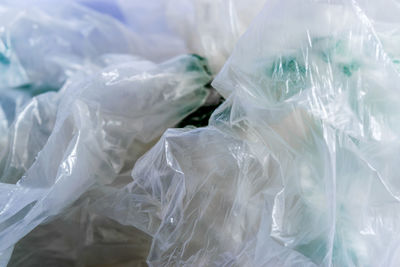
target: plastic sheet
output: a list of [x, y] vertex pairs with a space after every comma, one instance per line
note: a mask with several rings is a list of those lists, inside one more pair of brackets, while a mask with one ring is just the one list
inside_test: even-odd
[[136, 0], [120, 0], [113, 2], [102, 0], [75, 0], [93, 9], [112, 16], [118, 19], [134, 32], [140, 35], [140, 39], [147, 45], [146, 57], [155, 60], [166, 59], [179, 54], [190, 52], [200, 55], [208, 59], [211, 71], [215, 74], [219, 71], [233, 50], [235, 43], [248, 27], [252, 21], [261, 10], [266, 0], [260, 0], [150, 0], [146, 1]]
[[190, 51], [205, 57], [209, 60], [211, 69], [215, 74], [219, 71], [233, 50], [236, 42], [249, 26], [251, 22], [261, 10], [266, 1], [264, 0], [168, 0], [166, 6], [167, 20], [171, 28], [180, 34]]
[[238, 45], [230, 60], [213, 84], [225, 94], [233, 93], [232, 98], [248, 99], [252, 104], [242, 104], [242, 113], [234, 121], [246, 120], [249, 130], [271, 149], [280, 163], [289, 158], [291, 163], [283, 166], [282, 190], [276, 196], [270, 215], [273, 221], [270, 231], [271, 236], [281, 245], [298, 251], [318, 265], [328, 266], [395, 266], [399, 264], [397, 236], [400, 230], [398, 222], [399, 190], [395, 160], [398, 156], [399, 121], [398, 110], [399, 93], [398, 84], [399, 76], [393, 63], [375, 32], [373, 25], [358, 4], [338, 1], [303, 1], [301, 6], [294, 1], [270, 1], [262, 15]]
[[104, 190], [101, 186], [97, 186], [82, 196], [73, 206], [68, 208], [55, 218], [49, 222], [41, 224], [21, 240], [16, 245], [8, 266], [36, 266], [40, 265], [53, 266], [146, 266], [146, 260], [151, 243], [150, 237], [141, 231], [130, 226], [124, 226], [115, 221], [103, 216], [91, 208], [94, 201], [102, 196]]
[[[201, 54], [194, 50], [190, 50], [185, 41], [173, 28], [169, 20], [168, 13], [168, 1], [164, 0], [149, 0], [145, 1], [137, 0], [117, 0], [118, 5], [123, 15], [125, 23], [134, 32], [139, 34], [142, 41], [146, 43], [146, 46], [149, 51], [146, 53], [146, 57], [155, 60], [165, 60], [174, 56], [191, 52], [205, 57], [205, 55]], [[184, 16], [183, 12], [180, 16]], [[208, 60], [212, 60], [211, 58], [207, 58]], [[174, 9], [179, 7], [175, 6]]]
[[359, 9], [363, 10], [368, 18], [372, 24], [375, 31], [384, 47], [385, 51], [391, 58], [393, 62], [396, 66], [399, 71], [400, 69], [400, 52], [398, 48], [400, 44], [400, 31], [398, 26], [400, 23], [400, 18], [398, 15], [400, 12], [400, 7], [399, 3], [395, 0], [374, 1], [364, 0], [359, 0], [354, 3]]
[[398, 222], [399, 196], [396, 161], [398, 157], [399, 119], [398, 105], [399, 97], [398, 83], [399, 77], [395, 66], [375, 32], [373, 25], [358, 4], [341, 1], [302, 1], [301, 6], [295, 1], [270, 1], [262, 14], [238, 44], [231, 58], [214, 82], [214, 86], [226, 95], [231, 94], [233, 99], [243, 103], [232, 111], [234, 125], [247, 127], [245, 132], [250, 133], [269, 148], [281, 165], [282, 175], [282, 189], [275, 197], [274, 205], [270, 209], [271, 226], [270, 235], [283, 247], [298, 251], [319, 266], [397, 266], [400, 260], [397, 236], [400, 229]]
[[16, 91], [10, 90], [2, 90], [0, 93], [0, 154], [1, 154], [8, 141], [8, 132], [9, 128], [14, 121], [15, 115], [19, 113], [24, 105], [29, 99], [29, 96], [23, 92]]
[[[235, 266], [284, 266], [291, 262], [304, 263], [308, 266], [314, 265], [302, 255], [288, 248], [280, 248], [273, 240], [266, 229], [271, 222], [268, 212], [273, 203], [273, 196], [281, 190], [280, 164], [269, 154], [262, 163], [255, 155], [254, 148], [261, 154], [266, 153], [265, 148], [254, 146], [246, 141], [212, 127], [191, 130], [180, 129], [168, 130], [158, 144], [137, 162], [132, 174], [134, 181], [119, 191], [110, 193], [96, 202], [96, 206], [98, 210], [122, 224], [134, 226], [153, 237], [153, 241], [148, 258], [149, 266], [223, 266], [227, 264]], [[271, 254], [266, 254], [265, 248], [269, 248]]]
[[6, 0], [0, 3], [0, 59], [0, 88], [7, 87], [23, 87], [27, 90], [33, 90], [35, 94], [50, 90], [58, 90], [67, 78], [77, 71], [84, 72], [100, 55], [107, 53], [133, 53], [143, 56], [145, 47], [140, 38], [117, 21], [70, 1], [58, 1], [38, 0], [28, 1], [24, 0], [10, 1]]
[[[97, 60], [96, 66], [110, 65], [96, 74], [75, 76], [56, 96], [54, 123], [48, 123], [49, 134], [42, 134], [43, 145], [32, 144], [32, 161], [11, 153], [9, 162], [17, 162], [22, 171], [10, 170], [0, 186], [0, 263], [10, 260], [10, 266], [34, 266], [44, 262], [50, 265], [137, 265], [147, 263], [151, 266], [397, 266], [400, 262], [400, 183], [398, 177], [400, 122], [400, 78], [397, 59], [396, 16], [383, 17], [373, 9], [380, 5], [367, 1], [316, 0], [268, 0], [264, 9], [237, 44], [232, 54], [212, 84], [227, 99], [213, 114], [206, 128], [168, 129], [156, 144], [136, 162], [131, 178], [125, 176], [136, 160], [153, 145], [167, 127], [171, 127], [206, 101], [207, 93], [204, 87], [211, 79], [201, 58], [190, 55], [158, 65], [129, 56], [110, 55]], [[213, 71], [223, 62], [219, 49], [213, 56]], [[16, 116], [14, 125], [24, 125], [25, 116]], [[215, 40], [211, 37], [204, 42], [212, 48]], [[16, 246], [15, 253], [11, 255], [12, 246], [24, 236]], [[44, 122], [36, 116], [33, 125]], [[24, 110], [35, 107], [31, 102]]]
[[57, 110], [60, 99], [60, 95], [53, 92], [49, 92], [35, 97], [23, 105], [19, 112], [16, 112], [15, 117], [10, 125], [2, 136], [6, 140], [3, 144], [0, 156], [0, 181], [2, 182], [15, 184], [25, 173], [30, 167], [36, 158], [38, 152], [42, 149], [53, 129], [56, 118]]
[[[112, 61], [110, 65], [92, 75], [81, 74], [72, 78], [59, 93], [48, 93], [33, 99], [17, 117], [7, 159], [6, 169], [18, 173], [11, 182], [9, 174], [5, 176], [6, 180], [0, 184], [1, 195], [0, 238], [0, 251], [7, 251], [21, 238], [41, 223], [60, 213], [94, 185], [104, 185], [112, 183], [119, 174], [132, 168], [133, 162], [153, 144], [166, 128], [173, 126], [204, 103], [208, 94], [204, 86], [210, 81], [205, 60], [196, 56], [190, 55], [176, 58], [158, 65], [144, 60], [124, 60], [119, 56], [107, 57], [105, 61]], [[54, 96], [60, 101], [43, 101], [39, 99]], [[115, 64], [116, 57], [121, 63]], [[38, 144], [43, 139], [42, 148]], [[52, 110], [52, 104], [57, 110]]]
[[133, 182], [98, 201], [96, 208], [122, 224], [134, 226], [151, 236], [153, 240], [148, 260], [150, 266], [196, 265], [224, 266], [398, 266], [400, 262], [399, 232], [400, 189], [398, 180], [399, 136], [399, 75], [396, 65], [375, 32], [374, 24], [356, 2], [338, 1], [277, 1], [272, 0], [238, 43], [231, 57], [213, 82], [213, 86], [229, 99], [213, 115], [208, 127], [195, 130], [168, 130], [158, 144], [137, 162], [132, 173]]

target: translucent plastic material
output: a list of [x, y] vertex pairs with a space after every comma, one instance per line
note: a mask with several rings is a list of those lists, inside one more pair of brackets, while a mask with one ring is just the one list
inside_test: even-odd
[[70, 1], [31, 0], [5, 0], [0, 3], [0, 88], [7, 87], [23, 87], [33, 90], [37, 93], [49, 90], [58, 90], [66, 79], [78, 70], [82, 72], [86, 71], [96, 58], [105, 53], [134, 53], [141, 56], [145, 47], [139, 38], [115, 20]]
[[282, 175], [282, 189], [276, 196], [270, 211], [271, 224], [270, 235], [282, 246], [299, 252], [318, 265], [327, 266], [396, 266], [400, 264], [398, 235], [400, 230], [398, 211], [400, 207], [400, 188], [397, 166], [400, 130], [399, 103], [400, 98], [399, 77], [396, 68], [377, 35], [372, 23], [357, 3], [344, 1], [303, 1], [300, 6], [297, 1], [269, 1], [263, 13], [238, 44], [231, 58], [213, 84], [225, 95], [231, 94], [233, 103], [241, 102], [240, 107], [232, 110], [234, 124], [243, 127], [268, 147], [281, 165]]
[[[169, 22], [167, 15], [168, 5], [168, 1], [164, 0], [116, 0], [112, 1], [108, 0], [74, 0], [77, 2], [97, 11], [113, 17], [117, 19], [133, 32], [138, 35], [139, 39], [144, 46], [145, 53], [141, 55], [151, 60], [158, 62], [169, 59], [175, 56], [188, 53], [189, 51], [186, 46], [185, 40], [180, 37], [178, 33], [174, 31]], [[185, 16], [185, 13], [181, 13], [180, 16]]]
[[214, 73], [218, 72], [232, 51], [236, 42], [245, 31], [253, 19], [261, 10], [266, 0], [167, 0], [166, 13], [167, 11], [167, 21], [175, 31], [177, 31], [184, 40], [189, 50], [195, 53], [205, 57], [209, 60], [211, 69]]
[[[145, 56], [150, 59], [155, 60], [164, 60], [177, 55], [190, 52], [198, 54], [197, 51], [191, 51], [188, 47], [184, 39], [171, 27], [168, 15], [168, 0], [148, 0], [144, 1], [140, 0], [116, 0], [124, 17], [125, 23], [131, 30], [139, 35], [141, 40], [146, 44], [147, 51]], [[181, 13], [180, 16], [185, 16], [185, 13]], [[172, 8], [178, 8], [177, 6]]]
[[57, 110], [61, 95], [53, 92], [50, 92], [33, 98], [29, 101], [16, 113], [15, 117], [10, 126], [2, 136], [5, 140], [0, 153], [0, 182], [11, 183], [16, 183], [22, 177], [32, 164], [36, 158], [38, 152], [42, 149], [53, 129], [56, 118]]
[[20, 266], [117, 266], [146, 266], [146, 260], [151, 243], [150, 237], [141, 231], [131, 226], [124, 226], [113, 220], [105, 217], [91, 208], [94, 201], [101, 196], [103, 191], [106, 186], [97, 186], [89, 192], [84, 194], [73, 206], [65, 210], [59, 215], [49, 222], [41, 224], [16, 244], [11, 258], [7, 267]]
[[248, 27], [253, 19], [261, 10], [266, 0], [149, 0], [145, 1], [139, 0], [120, 0], [112, 2], [105, 0], [75, 0], [96, 10], [110, 15], [118, 19], [140, 36], [140, 40], [146, 45], [146, 57], [154, 60], [165, 59], [188, 51], [206, 57], [214, 74], [218, 72], [232, 51], [236, 42]]
[[319, 266], [396, 266], [400, 263], [398, 236], [400, 229], [398, 211], [400, 207], [400, 186], [397, 173], [398, 146], [400, 131], [399, 102], [400, 98], [399, 77], [395, 66], [375, 33], [373, 25], [359, 5], [338, 1], [302, 1], [301, 6], [295, 1], [269, 1], [263, 13], [238, 44], [231, 58], [214, 82], [214, 86], [226, 95], [231, 93], [232, 103], [241, 102], [232, 108], [230, 121], [255, 137], [270, 150], [281, 165], [282, 175], [282, 188], [275, 197], [274, 204], [270, 210], [271, 228], [267, 229], [280, 246], [300, 252]]
[[[213, 82], [213, 86], [228, 99], [213, 114], [206, 128], [168, 129], [154, 146], [136, 162], [131, 178], [124, 176], [134, 163], [158, 138], [164, 130], [204, 103], [207, 96], [204, 86], [210, 78], [200, 58], [193, 56], [183, 57], [158, 65], [145, 61], [113, 55], [98, 61], [110, 66], [92, 76], [76, 76], [56, 95], [55, 124], [49, 124], [49, 136], [40, 152], [32, 143], [32, 153], [21, 153], [23, 161], [7, 160], [28, 169], [24, 177], [16, 177], [0, 184], [0, 264], [11, 258], [11, 266], [38, 265], [46, 258], [50, 265], [69, 264], [119, 264], [124, 258], [127, 266], [142, 264], [147, 254], [147, 264], [154, 266], [400, 266], [400, 185], [398, 163], [400, 155], [400, 83], [396, 45], [396, 22], [373, 12], [375, 5], [368, 1], [314, 0], [268, 0], [266, 6], [237, 44], [231, 56]], [[25, 161], [25, 155], [37, 155], [36, 160]], [[16, 247], [15, 254], [11, 254], [12, 246], [23, 237]], [[27, 115], [17, 115], [15, 125]], [[131, 251], [117, 247], [125, 243]], [[102, 259], [106, 252], [110, 257]]]
[[299, 253], [287, 248], [281, 248], [271, 237], [266, 229], [271, 223], [269, 212], [273, 204], [273, 196], [281, 190], [281, 181], [280, 164], [262, 147], [254, 146], [258, 153], [266, 157], [261, 162], [246, 141], [211, 127], [192, 130], [184, 129], [168, 130], [158, 144], [137, 162], [132, 174], [134, 181], [116, 193], [110, 194], [97, 202], [98, 210], [124, 225], [132, 225], [153, 237], [153, 241], [147, 262], [151, 266], [223, 266], [227, 265], [238, 266], [284, 266], [288, 263], [293, 262], [313, 264]]
[[0, 156], [8, 142], [8, 134], [9, 128], [13, 122], [16, 115], [20, 112], [24, 105], [30, 98], [26, 93], [12, 90], [2, 90], [0, 93]]
[[400, 266], [400, 183], [398, 177], [398, 169], [400, 126], [400, 77], [395, 63], [376, 33], [373, 23], [356, 1], [270, 0], [247, 32], [239, 41], [231, 57], [213, 82], [213, 86], [229, 99], [213, 114], [208, 127], [194, 130], [168, 130], [158, 144], [137, 162], [132, 172], [133, 182], [122, 189], [109, 194], [97, 203], [98, 210], [122, 224], [134, 226], [151, 236], [153, 240], [148, 259], [150, 266], [364, 266]]
[[[8, 152], [2, 160], [5, 164], [3, 181], [0, 185], [0, 251], [6, 252], [21, 238], [44, 221], [60, 213], [94, 185], [104, 185], [112, 183], [119, 174], [131, 169], [136, 159], [150, 147], [167, 128], [173, 126], [204, 103], [208, 94], [204, 86], [210, 81], [204, 59], [190, 55], [180, 57], [157, 65], [151, 62], [142, 60], [123, 60], [119, 55], [119, 64], [112, 63], [95, 74], [74, 76], [60, 92], [44, 94], [32, 100], [16, 117], [11, 134]], [[53, 101], [43, 101], [54, 96]], [[112, 61], [116, 56], [107, 58]]]
[[384, 47], [385, 51], [391, 58], [393, 62], [396, 66], [399, 71], [400, 69], [400, 51], [398, 48], [400, 44], [400, 29], [398, 25], [400, 24], [400, 16], [398, 15], [400, 12], [400, 5], [397, 0], [369, 1], [371, 0], [358, 0], [355, 4], [364, 11], [366, 15], [371, 22], [375, 31]]

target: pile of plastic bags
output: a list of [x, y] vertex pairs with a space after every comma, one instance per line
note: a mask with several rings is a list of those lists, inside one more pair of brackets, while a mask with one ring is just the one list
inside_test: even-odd
[[159, 0], [137, 1], [77, 0], [73, 1], [29, 0], [5, 0], [0, 3], [0, 266], [386, 266], [400, 265], [400, 57], [400, 4], [395, 1], [341, 0]]

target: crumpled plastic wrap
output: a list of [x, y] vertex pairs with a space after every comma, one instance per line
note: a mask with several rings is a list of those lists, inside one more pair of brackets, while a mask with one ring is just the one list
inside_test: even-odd
[[[0, 205], [0, 252], [9, 251], [16, 242], [40, 224], [59, 214], [93, 186], [111, 184], [119, 174], [131, 169], [136, 159], [149, 148], [167, 128], [173, 126], [204, 103], [208, 94], [204, 86], [209, 83], [210, 79], [204, 58], [192, 55], [178, 57], [160, 64], [138, 59], [134, 61], [121, 59], [122, 55], [108, 57], [109, 65], [92, 75], [80, 74], [69, 81], [60, 92], [43, 94], [35, 98], [18, 114], [12, 127], [9, 148], [1, 162], [5, 162], [0, 190], [1, 194]], [[114, 63], [117, 56], [119, 64]]]
[[93, 9], [112, 16], [119, 20], [140, 36], [141, 41], [146, 44], [146, 56], [151, 59], [165, 59], [180, 54], [189, 52], [197, 54], [208, 59], [211, 71], [215, 74], [219, 71], [231, 53], [238, 39], [246, 30], [252, 21], [261, 10], [267, 0], [149, 0], [145, 1], [139, 0], [120, 0], [112, 2], [105, 0], [75, 0]]
[[38, 153], [44, 146], [53, 129], [56, 118], [58, 105], [60, 101], [61, 94], [57, 94], [53, 92], [50, 92], [33, 98], [26, 102], [15, 115], [10, 125], [3, 136], [6, 140], [3, 144], [0, 154], [0, 182], [11, 183], [15, 184], [25, 173], [31, 166], [35, 160]]
[[232, 55], [214, 81], [212, 85], [228, 99], [214, 114], [207, 128], [168, 130], [158, 143], [136, 163], [132, 173], [133, 182], [122, 188], [111, 192], [96, 202], [95, 208], [121, 224], [134, 226], [153, 237], [148, 260], [150, 266], [397, 266], [400, 262], [400, 188], [398, 173], [400, 123], [399, 119], [400, 79], [396, 64], [376, 33], [373, 22], [356, 1], [320, 1], [270, 0], [246, 34], [238, 42]]
[[167, 0], [166, 9], [166, 19], [171, 28], [175, 31], [182, 37], [190, 51], [205, 57], [209, 60], [211, 70], [215, 73], [219, 71], [231, 53], [238, 39], [245, 31], [256, 16], [261, 10], [267, 0]]
[[[230, 57], [212, 84], [227, 100], [214, 112], [206, 128], [169, 129], [162, 135], [167, 127], [187, 124], [182, 119], [205, 103], [209, 94], [205, 88], [211, 79], [203, 58], [194, 55], [181, 57], [158, 65], [132, 56], [108, 55], [97, 59], [93, 71], [75, 74], [60, 92], [40, 95], [12, 115], [6, 115], [8, 123], [7, 149], [1, 151], [0, 168], [0, 265], [9, 262], [9, 266], [76, 265], [142, 266], [146, 264], [153, 266], [400, 266], [400, 185], [398, 174], [400, 123], [400, 75], [398, 66], [396, 2], [386, 0], [379, 4], [362, 0], [268, 0], [262, 11], [236, 45]], [[210, 15], [206, 20], [216, 27], [211, 35], [206, 35], [209, 25], [179, 23], [200, 39], [199, 49], [210, 46], [204, 53], [213, 60], [212, 71], [216, 71], [230, 52], [241, 31], [226, 44], [216, 42], [218, 27], [226, 29], [236, 24], [235, 1], [196, 1], [189, 4], [197, 5], [194, 11]], [[222, 13], [206, 10], [212, 6], [229, 6], [229, 23], [214, 23]], [[393, 13], [384, 17], [376, 8], [390, 6]], [[231, 30], [222, 30], [219, 35], [231, 34]]]
[[63, 84], [67, 78], [77, 71], [83, 72], [90, 68], [86, 65], [92, 65], [99, 56], [108, 53], [133, 53], [137, 55], [143, 55], [146, 48], [141, 39], [134, 33], [115, 20], [77, 4], [72, 1], [29, 0], [5, 0], [0, 3], [0, 87], [22, 87], [26, 90], [33, 90], [35, 94], [50, 90], [58, 90]]
[[8, 132], [9, 128], [14, 121], [15, 116], [20, 112], [25, 104], [29, 101], [30, 97], [25, 92], [6, 90], [2, 90], [0, 93], [0, 154], [1, 154], [8, 141]]
[[[86, 193], [70, 207], [49, 222], [41, 224], [16, 244], [8, 266], [38, 266], [42, 265], [51, 266], [146, 266], [146, 260], [151, 243], [151, 237], [134, 227], [121, 225], [114, 220], [110, 219], [95, 211], [92, 207], [92, 203], [97, 199], [103, 195], [103, 192], [108, 186], [95, 186], [93, 189]], [[114, 184], [109, 186], [112, 189], [117, 185]]]
[[[314, 265], [299, 253], [287, 248], [280, 248], [273, 240], [265, 228], [270, 224], [269, 210], [273, 205], [273, 196], [280, 191], [280, 165], [264, 147], [253, 147], [246, 141], [232, 134], [223, 132], [214, 127], [191, 129], [180, 129], [168, 130], [157, 144], [137, 162], [132, 174], [134, 181], [119, 191], [113, 192], [97, 201], [95, 207], [104, 214], [124, 225], [132, 225], [153, 237], [152, 244], [147, 263], [151, 266], [262, 266], [266, 264], [270, 266], [285, 266], [290, 262], [308, 262], [310, 267]], [[260, 161], [252, 149], [256, 149], [265, 156], [264, 161]], [[270, 249], [271, 254], [266, 254], [266, 248]]]
[[361, 8], [372, 24], [374, 29], [385, 49], [385, 51], [391, 58], [393, 62], [397, 67], [398, 70], [400, 70], [400, 52], [398, 48], [400, 44], [400, 30], [398, 26], [400, 23], [400, 18], [398, 15], [400, 12], [400, 6], [397, 0], [392, 0], [376, 1], [362, 0], [358, 0], [356, 3], [358, 4], [359, 8]]
[[[197, 53], [199, 51], [190, 50], [186, 43], [186, 40], [182, 39], [172, 26], [169, 20], [168, 13], [168, 1], [164, 0], [149, 0], [145, 1], [137, 0], [117, 0], [117, 3], [123, 15], [125, 24], [136, 33], [138, 33], [140, 37], [147, 45], [148, 52], [145, 54], [151, 59], [158, 60], [162, 59], [163, 60], [171, 57], [190, 52], [198, 54], [205, 57], [205, 55]], [[179, 15], [183, 17], [184, 13]], [[175, 6], [174, 8], [179, 8]]]
[[[170, 25], [167, 15], [168, 5], [168, 1], [162, 0], [149, 0], [145, 1], [139, 0], [117, 0], [113, 1], [105, 0], [73, 0], [94, 10], [113, 17], [121, 22], [128, 28], [139, 36], [140, 41], [144, 44], [143, 48], [145, 52], [143, 56], [154, 61], [160, 62], [182, 54], [187, 54], [189, 51], [186, 46], [185, 42]], [[185, 15], [180, 13], [180, 16]]]

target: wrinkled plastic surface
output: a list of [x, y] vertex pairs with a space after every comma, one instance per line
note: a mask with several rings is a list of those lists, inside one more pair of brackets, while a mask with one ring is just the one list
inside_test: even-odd
[[[162, 0], [149, 0], [145, 1], [139, 0], [118, 0], [114, 1], [104, 0], [74, 0], [90, 8], [113, 17], [118, 20], [139, 36], [140, 41], [144, 44], [145, 54], [142, 55], [147, 58], [159, 62], [179, 55], [188, 53], [189, 51], [185, 42], [171, 26], [168, 17], [168, 1]], [[185, 14], [178, 14], [181, 16], [185, 16]]]
[[58, 90], [67, 78], [77, 71], [83, 72], [90, 68], [86, 65], [92, 65], [97, 58], [106, 53], [132, 53], [143, 56], [145, 48], [140, 38], [117, 21], [77, 4], [72, 1], [26, 0], [4, 0], [0, 5], [0, 88], [7, 87], [23, 87], [27, 90], [33, 90], [35, 94], [50, 90]]
[[15, 116], [20, 112], [24, 105], [29, 100], [29, 96], [23, 92], [11, 90], [2, 90], [0, 93], [0, 154], [1, 154], [8, 141], [8, 132], [9, 128], [14, 121]]
[[[146, 44], [148, 51], [146, 54], [147, 57], [154, 60], [163, 60], [171, 57], [190, 52], [198, 54], [198, 51], [190, 50], [186, 43], [173, 28], [169, 20], [168, 13], [168, 1], [164, 0], [149, 0], [145, 1], [137, 0], [119, 0], [117, 1], [125, 20], [125, 24], [136, 33], [138, 33], [140, 37]], [[205, 57], [205, 55], [201, 54], [200, 55]], [[182, 16], [185, 14], [179, 14]]]
[[400, 12], [400, 6], [397, 0], [392, 0], [377, 1], [363, 0], [358, 0], [357, 3], [364, 12], [372, 24], [375, 31], [384, 47], [385, 51], [393, 61], [399, 71], [400, 69], [400, 52], [398, 48], [400, 44], [400, 30], [398, 26], [400, 23], [400, 18], [398, 15]]
[[219, 71], [231, 53], [239, 37], [244, 33], [252, 21], [261, 10], [266, 1], [264, 0], [168, 0], [166, 6], [167, 20], [171, 28], [177, 32], [184, 40], [189, 50], [195, 53], [205, 57], [209, 60], [211, 69], [215, 74]]
[[[176, 77], [174, 91], [167, 91], [172, 82], [161, 75], [149, 76], [165, 82], [154, 87], [159, 93], [144, 91], [142, 81], [149, 79], [147, 72], [155, 67], [149, 62], [136, 62], [141, 72], [128, 79], [120, 78], [129, 62], [114, 56], [106, 58], [104, 62], [126, 62], [116, 67], [109, 67], [87, 81], [78, 78], [62, 91], [66, 95], [57, 106], [57, 115], [49, 137], [34, 163], [17, 183], [1, 184], [0, 203], [7, 203], [1, 210], [0, 238], [7, 243], [0, 243], [0, 260], [5, 261], [11, 254], [11, 246], [37, 224], [43, 223], [17, 245], [10, 264], [16, 266], [41, 263], [45, 258], [51, 264], [71, 264], [77, 261], [89, 264], [115, 264], [125, 257], [128, 265], [142, 264], [147, 254], [147, 264], [154, 266], [400, 266], [400, 185], [398, 180], [400, 79], [397, 63], [396, 37], [396, 23], [383, 25], [386, 20], [372, 12], [373, 3], [359, 1], [269, 0], [263, 11], [237, 45], [231, 57], [213, 82], [213, 86], [228, 99], [213, 115], [207, 128], [168, 130], [151, 150], [137, 161], [130, 179], [121, 174], [138, 158], [163, 131], [151, 124], [157, 118], [165, 118], [172, 123], [171, 106], [190, 112], [182, 104], [194, 99], [193, 95], [180, 94], [192, 81], [203, 81], [192, 87], [191, 94], [199, 90], [199, 103], [205, 101], [206, 95], [203, 86], [210, 78], [200, 64], [188, 64], [184, 69], [201, 75], [186, 83], [182, 76]], [[131, 82], [142, 89], [134, 90], [137, 107], [120, 85]], [[93, 257], [112, 250], [110, 258]], [[170, 102], [169, 93], [183, 101]], [[168, 98], [163, 109], [155, 103]], [[120, 244], [127, 245], [133, 254], [122, 248], [117, 249]], [[142, 118], [124, 116], [138, 112]], [[150, 110], [157, 109], [157, 114], [146, 110], [148, 100]], [[160, 68], [164, 74], [170, 62]], [[69, 210], [63, 208], [78, 199]], [[50, 166], [49, 161], [62, 163]], [[31, 248], [39, 242], [36, 252]], [[108, 86], [113, 87], [112, 91], [103, 89]]]
[[[60, 213], [93, 186], [111, 184], [119, 174], [131, 169], [135, 160], [149, 148], [167, 128], [173, 126], [204, 103], [208, 94], [204, 86], [211, 81], [203, 58], [191, 55], [179, 57], [158, 65], [149, 61], [141, 60], [123, 60], [122, 56], [110, 56], [104, 60], [112, 63], [91, 75], [81, 74], [72, 78], [60, 92], [43, 94], [33, 99], [16, 117], [12, 128], [8, 152], [1, 162], [6, 162], [0, 185], [1, 196], [0, 207], [0, 252], [5, 253], [20, 239], [41, 223]], [[116, 59], [122, 63], [115, 64]]]
[[396, 266], [400, 263], [398, 236], [400, 229], [398, 211], [400, 207], [398, 175], [397, 167], [399, 131], [399, 76], [393, 62], [363, 9], [355, 1], [351, 4], [345, 1], [302, 1], [302, 6], [294, 1], [269, 1], [263, 14], [238, 44], [235, 51], [214, 84], [224, 94], [232, 93], [233, 100], [239, 97], [243, 102], [233, 121], [239, 121], [263, 143], [268, 147], [281, 164], [282, 174], [282, 189], [276, 196], [270, 215], [273, 222], [269, 230], [272, 237], [282, 246], [299, 252], [318, 265], [328, 266]]
[[[93, 189], [83, 195], [72, 207], [68, 208], [55, 218], [49, 222], [41, 224], [16, 244], [8, 266], [36, 266], [40, 265], [53, 266], [146, 266], [146, 260], [151, 243], [150, 237], [141, 231], [131, 226], [124, 226], [113, 220], [103, 216], [92, 208], [93, 202], [97, 199], [102, 196], [105, 186], [95, 186]], [[110, 186], [111, 190], [115, 185]]]
[[117, 18], [135, 33], [139, 34], [140, 38], [146, 45], [146, 57], [153, 60], [166, 59], [172, 56], [189, 52], [200, 55], [208, 59], [211, 70], [216, 75], [231, 53], [237, 41], [263, 7], [265, 0], [149, 0], [145, 1], [139, 0], [120, 0], [112, 2], [104, 0], [75, 0], [93, 9]]
[[282, 189], [276, 196], [270, 215], [273, 222], [268, 232], [282, 246], [299, 252], [318, 265], [351, 266], [397, 266], [400, 262], [398, 236], [400, 228], [398, 213], [400, 207], [398, 175], [397, 167], [399, 131], [399, 77], [395, 66], [375, 32], [371, 22], [357, 3], [351, 5], [347, 2], [303, 1], [301, 6], [294, 1], [270, 1], [263, 14], [239, 43], [235, 51], [214, 84], [224, 94], [232, 93], [232, 98], [242, 101], [233, 121], [242, 124], [264, 144], [268, 147], [281, 164], [282, 174]]
[[44, 146], [53, 129], [56, 118], [58, 105], [60, 101], [61, 94], [57, 94], [53, 92], [50, 92], [33, 98], [26, 102], [15, 115], [11, 124], [7, 129], [5, 134], [3, 135], [5, 140], [0, 153], [0, 181], [7, 183], [16, 183], [25, 173], [30, 167], [36, 158], [37, 154]]
[[121, 224], [134, 226], [153, 237], [148, 260], [151, 266], [347, 266], [399, 266], [400, 245], [398, 237], [400, 232], [400, 186], [398, 176], [399, 141], [400, 129], [399, 91], [400, 77], [395, 63], [376, 33], [373, 22], [356, 1], [277, 1], [271, 0], [237, 45], [231, 57], [213, 82], [213, 86], [229, 99], [213, 114], [208, 127], [192, 130], [169, 130], [155, 146], [137, 162], [132, 173], [133, 182], [97, 202], [98, 209]]
[[[222, 132], [213, 127], [190, 130], [180, 129], [168, 130], [158, 144], [137, 162], [132, 174], [133, 182], [117, 192], [111, 193], [97, 202], [97, 208], [109, 217], [125, 225], [132, 225], [154, 237], [148, 259], [149, 266], [223, 266], [227, 264], [234, 266], [263, 266], [261, 263], [271, 266], [284, 266], [291, 262], [309, 262], [309, 266], [314, 266], [304, 256], [288, 248], [280, 248], [265, 229], [271, 222], [268, 211], [273, 204], [273, 197], [280, 189], [280, 165], [270, 154], [261, 163], [247, 142], [231, 134]], [[276, 253], [275, 257], [265, 253], [265, 248], [269, 248], [272, 253]], [[265, 148], [258, 146], [259, 153], [265, 152]]]

